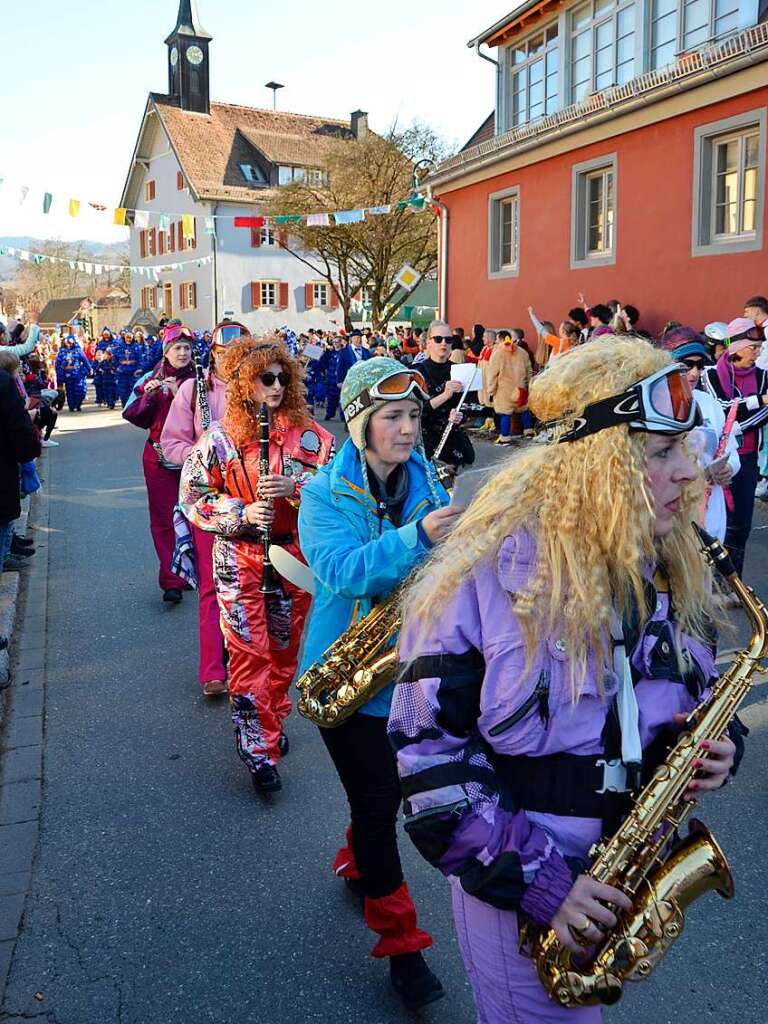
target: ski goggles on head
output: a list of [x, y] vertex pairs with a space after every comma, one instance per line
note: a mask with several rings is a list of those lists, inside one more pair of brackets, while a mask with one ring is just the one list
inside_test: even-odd
[[757, 344], [765, 340], [765, 331], [760, 327], [756, 326], [744, 332], [738, 333], [725, 340], [728, 345], [741, 340], [746, 339], [753, 341]]
[[415, 396], [423, 401], [428, 401], [429, 395], [426, 382], [422, 374], [417, 371], [401, 371], [392, 374], [378, 381], [369, 388], [365, 389], [351, 402], [343, 409], [344, 419], [348, 421], [372, 406], [375, 401], [394, 401], [406, 399]]
[[[573, 426], [558, 438], [558, 442], [574, 441], [612, 426], [626, 424], [631, 431], [670, 434], [687, 432], [695, 426], [700, 418], [685, 366], [675, 363], [637, 382], [622, 393], [588, 405], [580, 416], [574, 418]], [[549, 423], [547, 427], [555, 427], [559, 423]]]
[[180, 339], [190, 342], [194, 339], [190, 330], [184, 326], [180, 321], [170, 321], [166, 326], [163, 335], [163, 344], [167, 345]]
[[225, 347], [242, 336], [248, 334], [247, 328], [243, 325], [236, 322], [216, 325], [212, 334], [210, 342], [211, 346], [218, 346]]

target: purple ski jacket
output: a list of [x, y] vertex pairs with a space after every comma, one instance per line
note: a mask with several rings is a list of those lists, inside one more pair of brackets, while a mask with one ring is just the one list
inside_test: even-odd
[[[604, 753], [604, 727], [619, 683], [612, 666], [597, 666], [595, 655], [590, 656], [582, 695], [575, 705], [570, 700], [568, 651], [558, 635], [543, 637], [528, 673], [523, 635], [510, 603], [510, 595], [524, 587], [535, 565], [535, 541], [526, 533], [505, 539], [496, 562], [479, 566], [464, 582], [423, 645], [415, 650], [412, 629], [400, 641], [405, 671], [396, 691], [388, 724], [405, 798], [406, 830], [424, 857], [448, 876], [457, 876], [465, 892], [502, 909], [519, 909], [539, 923], [549, 924], [579, 873], [586, 869], [590, 847], [601, 837], [602, 820], [531, 812], [513, 805], [493, 764], [494, 755], [540, 756], [562, 753], [599, 756]], [[659, 591], [651, 618], [645, 623], [631, 657], [639, 714], [640, 737], [644, 749], [673, 725], [674, 713], [691, 711], [707, 693], [715, 674], [714, 650], [685, 635], [681, 637], [684, 673], [678, 667], [674, 626], [668, 593]]]

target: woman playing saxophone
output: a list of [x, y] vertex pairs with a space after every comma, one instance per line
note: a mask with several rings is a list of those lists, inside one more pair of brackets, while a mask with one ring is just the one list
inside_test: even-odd
[[[340, 395], [350, 436], [332, 463], [323, 468], [303, 492], [299, 518], [301, 548], [316, 577], [315, 598], [308, 623], [300, 673], [321, 660], [325, 650], [358, 618], [389, 596], [448, 531], [458, 512], [446, 507], [447, 496], [426, 459], [420, 441], [420, 413], [427, 396], [425, 380], [393, 359], [379, 357], [355, 364], [348, 372]], [[380, 936], [372, 955], [389, 959], [392, 984], [408, 1006], [415, 1007], [434, 1001], [444, 992], [420, 954], [432, 942], [430, 935], [417, 927], [416, 911], [403, 876], [396, 840], [396, 819], [401, 800], [393, 756], [385, 731], [394, 686], [389, 684], [335, 728], [321, 728], [321, 734], [346, 793], [352, 817], [346, 844], [338, 853], [333, 868], [364, 896], [365, 923]], [[365, 651], [353, 651], [350, 657], [359, 658]]]
[[[593, 1024], [601, 1019], [597, 1005], [567, 1009], [551, 999], [519, 944], [521, 925], [551, 929], [572, 954], [589, 954], [632, 905], [625, 892], [587, 876], [592, 845], [614, 832], [643, 783], [662, 759], [687, 715], [706, 697], [715, 673], [710, 623], [714, 610], [712, 583], [690, 525], [700, 504], [701, 484], [685, 440], [697, 416], [684, 368], [644, 341], [607, 338], [556, 359], [531, 385], [530, 408], [551, 432], [552, 442], [518, 453], [480, 492], [453, 533], [449, 547], [438, 549], [406, 593], [400, 654], [405, 666], [388, 722], [405, 796], [406, 829], [421, 853], [450, 879], [458, 939], [482, 1024], [507, 1022]], [[699, 770], [686, 792], [690, 800], [723, 785], [737, 760], [733, 738], [715, 736], [695, 763]]]

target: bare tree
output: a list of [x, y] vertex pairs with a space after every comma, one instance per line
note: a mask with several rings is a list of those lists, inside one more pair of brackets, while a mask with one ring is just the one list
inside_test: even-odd
[[385, 326], [407, 298], [394, 279], [405, 262], [422, 275], [429, 275], [437, 267], [437, 237], [435, 216], [422, 199], [412, 194], [414, 165], [421, 160], [436, 162], [445, 156], [445, 145], [430, 128], [418, 124], [401, 131], [394, 126], [385, 137], [369, 132], [361, 140], [340, 140], [330, 146], [316, 173], [274, 191], [261, 208], [270, 218], [280, 214], [293, 216], [391, 205], [392, 212], [385, 215], [368, 215], [362, 223], [330, 226], [308, 226], [305, 220], [288, 224], [279, 237], [279, 244], [325, 280], [336, 295], [348, 330], [351, 326], [350, 308], [355, 297], [366, 287], [371, 307], [372, 320], [375, 327]]

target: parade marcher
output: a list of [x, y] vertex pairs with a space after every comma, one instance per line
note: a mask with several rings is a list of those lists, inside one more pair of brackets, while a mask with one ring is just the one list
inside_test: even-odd
[[342, 387], [347, 374], [350, 368], [357, 363], [371, 358], [372, 352], [362, 344], [363, 340], [362, 330], [354, 329], [349, 333], [349, 343], [341, 349], [338, 357], [337, 368], [337, 385]]
[[332, 347], [327, 350], [321, 359], [325, 381], [325, 401], [326, 405], [324, 418], [326, 422], [334, 419], [339, 406], [340, 394], [340, 388], [338, 380], [340, 370], [339, 364], [345, 344], [341, 337], [335, 336], [332, 342]]
[[[219, 324], [214, 330], [209, 351], [209, 365], [199, 382], [196, 377], [183, 382], [172, 404], [160, 437], [161, 447], [170, 461], [183, 465], [194, 446], [211, 423], [220, 421], [224, 413], [226, 387], [219, 365], [229, 344], [248, 332], [244, 326], [236, 323]], [[190, 524], [195, 567], [195, 582], [198, 593], [199, 615], [199, 681], [206, 697], [218, 697], [227, 692], [223, 637], [220, 624], [220, 614], [213, 574], [214, 534]], [[204, 418], [203, 401], [209, 414]], [[204, 396], [201, 401], [200, 385]]]
[[746, 543], [751, 531], [756, 487], [758, 479], [758, 456], [761, 434], [768, 419], [768, 372], [755, 365], [763, 339], [763, 333], [753, 320], [741, 317], [728, 324], [725, 350], [714, 367], [707, 368], [703, 377], [704, 387], [720, 404], [726, 416], [734, 398], [738, 401], [736, 418], [743, 435], [739, 449], [740, 471], [730, 484], [733, 506], [727, 516], [726, 544], [737, 571], [742, 575]]
[[[443, 508], [448, 500], [421, 446], [419, 423], [421, 405], [428, 398], [423, 377], [389, 358], [378, 357], [349, 369], [342, 391], [342, 405], [350, 435], [329, 467], [324, 468], [304, 491], [299, 518], [301, 547], [315, 575], [315, 595], [302, 654], [302, 671], [321, 659], [324, 651], [355, 621], [387, 597], [426, 556], [433, 543], [442, 537], [456, 517], [457, 509]], [[393, 688], [390, 684], [340, 725], [320, 731], [348, 798], [351, 815], [346, 844], [337, 855], [333, 870], [344, 877], [354, 879], [365, 898], [365, 923], [380, 936], [372, 955], [390, 958], [392, 982], [408, 1005], [421, 1006], [443, 995], [442, 988], [418, 952], [431, 944], [431, 937], [417, 927], [416, 911], [404, 880], [396, 840], [396, 821], [400, 800], [393, 755], [385, 733]]]
[[137, 378], [141, 376], [141, 368], [145, 353], [142, 345], [132, 337], [129, 331], [123, 330], [119, 339], [113, 347], [113, 361], [116, 367], [116, 383], [118, 395], [123, 409], [130, 399]]
[[451, 379], [450, 355], [453, 338], [447, 323], [443, 321], [433, 321], [428, 328], [425, 359], [413, 364], [425, 378], [430, 399], [424, 406], [422, 417], [423, 438], [427, 458], [431, 459], [449, 423], [454, 424], [441, 454], [442, 461], [451, 466], [456, 467], [472, 465], [475, 459], [474, 449], [465, 429], [459, 425], [463, 422], [463, 414], [456, 409], [463, 391], [462, 383]]
[[[142, 372], [148, 372], [153, 370], [163, 355], [164, 342], [162, 338], [151, 336], [143, 340], [145, 350], [145, 354], [142, 363]], [[196, 338], [192, 343], [196, 345]]]
[[[690, 385], [701, 416], [701, 422], [691, 435], [691, 446], [704, 473], [706, 484], [706, 503], [702, 524], [707, 532], [723, 542], [726, 534], [726, 501], [724, 491], [740, 468], [737, 431], [733, 430], [725, 437], [725, 414], [720, 404], [711, 394], [700, 387], [701, 376], [709, 360], [707, 348], [701, 335], [691, 327], [681, 326], [665, 332], [662, 344], [674, 360], [686, 366]], [[723, 457], [718, 457], [722, 441]]]
[[[556, 360], [531, 384], [531, 405], [538, 418], [548, 422], [553, 442], [521, 451], [482, 489], [452, 534], [403, 598], [405, 617], [399, 654], [404, 664], [388, 725], [406, 798], [406, 830], [421, 854], [450, 878], [457, 935], [481, 1023], [597, 1024], [600, 1007], [563, 1008], [541, 987], [534, 966], [519, 946], [519, 927], [526, 922], [554, 929], [560, 942], [574, 954], [600, 941], [617, 920], [606, 902], [627, 911], [632, 905], [625, 893], [585, 876], [590, 850], [603, 833], [611, 835], [632, 804], [632, 793], [662, 759], [689, 712], [706, 696], [715, 672], [711, 635], [713, 584], [690, 525], [701, 497], [701, 478], [684, 442], [698, 415], [685, 374], [667, 354], [638, 339], [606, 339]], [[686, 794], [692, 798], [726, 783], [737, 745], [726, 737], [709, 742]], [[602, 767], [617, 762], [609, 793]]]
[[496, 442], [501, 445], [511, 445], [514, 436], [520, 436], [524, 429], [526, 434], [532, 434], [530, 415], [527, 408], [529, 387], [532, 375], [531, 362], [528, 354], [516, 341], [508, 330], [498, 331], [498, 339], [489, 361], [486, 389], [493, 399], [494, 411], [499, 418], [499, 436]]
[[123, 411], [123, 418], [141, 428], [150, 430], [143, 452], [142, 461], [147, 490], [151, 534], [159, 562], [159, 584], [165, 603], [176, 604], [182, 601], [185, 582], [171, 570], [175, 541], [173, 516], [178, 494], [181, 465], [167, 458], [160, 442], [161, 432], [174, 398], [183, 382], [193, 377], [191, 342], [191, 332], [179, 325], [179, 330], [166, 332], [163, 360], [155, 369], [141, 378], [135, 385]]
[[[96, 406], [108, 404], [105, 396], [104, 375], [105, 368], [104, 364], [112, 359], [108, 358], [108, 352], [111, 358], [111, 349], [115, 341], [109, 328], [105, 326], [102, 331], [99, 339], [95, 345], [94, 358], [92, 362]], [[114, 400], [110, 406], [114, 409]]]
[[[285, 580], [276, 580], [277, 592], [269, 596], [261, 592], [264, 575], [264, 538], [261, 528], [270, 528], [272, 541], [299, 559], [297, 512], [303, 489], [318, 467], [332, 458], [334, 438], [310, 418], [302, 392], [300, 368], [281, 342], [245, 337], [230, 343], [220, 366], [227, 385], [224, 417], [203, 434], [184, 464], [179, 501], [186, 518], [200, 529], [214, 533], [214, 577], [229, 660], [229, 689], [237, 753], [250, 773], [257, 793], [275, 793], [282, 785], [276, 764], [289, 748], [282, 724], [292, 709], [288, 689], [295, 673], [303, 624], [310, 602], [309, 595]], [[260, 409], [265, 402], [270, 414], [269, 475], [260, 474]]]
[[65, 388], [67, 405], [70, 412], [80, 412], [87, 392], [87, 377], [91, 370], [91, 366], [73, 334], [68, 334], [64, 338], [56, 359], [56, 369], [58, 389]]

